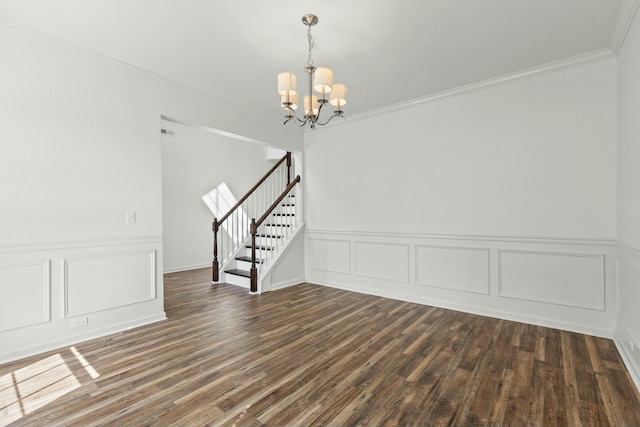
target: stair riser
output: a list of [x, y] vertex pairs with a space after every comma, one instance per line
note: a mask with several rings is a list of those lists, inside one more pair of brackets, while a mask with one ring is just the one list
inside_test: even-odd
[[281, 206], [272, 212], [272, 217], [277, 215], [275, 214], [282, 214], [293, 215], [297, 214], [295, 206]]
[[280, 243], [284, 238], [284, 237], [279, 238], [275, 238], [261, 237], [257, 236], [256, 239], [256, 245], [259, 246], [278, 246]]
[[277, 211], [279, 212], [276, 212], [272, 213], [271, 217], [273, 221], [278, 221], [278, 223], [282, 223], [282, 221], [287, 221], [284, 223], [288, 223], [293, 222], [293, 221], [295, 217], [295, 212], [291, 213]]
[[[258, 249], [256, 249], [256, 258], [266, 259], [266, 258], [271, 256], [271, 251], [262, 251]], [[241, 255], [245, 255], [249, 257], [251, 257], [251, 249], [246, 247], [243, 254], [241, 250], [240, 256]], [[237, 260], [235, 260], [239, 262], [241, 261]], [[237, 267], [240, 268], [242, 267]]]
[[[251, 267], [251, 262], [247, 261], [239, 260], [235, 260], [235, 268], [244, 270], [249, 271], [250, 271]], [[261, 266], [264, 265], [258, 262], [256, 264], [257, 271], [258, 269], [258, 274], [260, 274]]]
[[251, 263], [249, 262], [244, 261], [236, 260], [235, 264], [235, 268], [246, 270], [250, 270], [251, 266]]
[[266, 234], [270, 235], [283, 236], [287, 234], [287, 230], [285, 229], [288, 227], [265, 227], [263, 230], [262, 226], [259, 231], [259, 234]]
[[[232, 284], [238, 286], [249, 289], [250, 287], [250, 279], [245, 277], [235, 275], [231, 274], [227, 274], [225, 275], [225, 279], [226, 283]], [[243, 267], [238, 267], [241, 268]]]
[[295, 208], [295, 206], [281, 206], [280, 209], [277, 210], [277, 212], [281, 213], [294, 214], [296, 213]]

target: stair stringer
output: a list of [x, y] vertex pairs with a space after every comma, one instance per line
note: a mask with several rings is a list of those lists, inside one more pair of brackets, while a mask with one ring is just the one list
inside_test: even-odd
[[291, 249], [295, 241], [300, 238], [303, 238], [304, 223], [300, 223], [285, 239], [282, 246], [275, 252], [267, 265], [258, 268], [258, 287], [257, 294], [260, 294], [271, 291], [271, 271], [285, 260]]

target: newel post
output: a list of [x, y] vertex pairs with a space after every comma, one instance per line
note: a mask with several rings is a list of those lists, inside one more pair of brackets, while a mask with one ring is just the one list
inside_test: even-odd
[[256, 221], [254, 217], [251, 222], [250, 228], [251, 238], [252, 243], [251, 246], [251, 258], [250, 281], [250, 293], [254, 294], [257, 293], [257, 279], [256, 256], [256, 238], [257, 230]]
[[291, 167], [292, 163], [291, 158], [291, 152], [287, 152], [287, 185], [289, 185], [291, 181]]
[[219, 226], [217, 218], [214, 218], [212, 226], [213, 234], [214, 232], [213, 249], [212, 274], [212, 282], [218, 282], [219, 278], [219, 266], [217, 254], [218, 254], [217, 233], [218, 235]]

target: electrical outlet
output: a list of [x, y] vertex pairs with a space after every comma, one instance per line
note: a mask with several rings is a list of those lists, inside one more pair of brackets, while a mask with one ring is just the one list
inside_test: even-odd
[[635, 345], [634, 341], [630, 338], [629, 337], [628, 341], [630, 348], [630, 349], [632, 352], [635, 351]]
[[86, 317], [81, 318], [75, 319], [71, 321], [71, 327], [72, 329], [80, 327], [87, 326], [88, 324], [88, 318]]

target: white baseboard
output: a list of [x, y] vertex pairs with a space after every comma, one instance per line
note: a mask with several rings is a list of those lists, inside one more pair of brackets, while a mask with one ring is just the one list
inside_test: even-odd
[[140, 318], [98, 329], [92, 330], [86, 333], [38, 344], [38, 345], [20, 350], [12, 353], [8, 353], [0, 356], [0, 364], [7, 363], [16, 360], [32, 356], [65, 347], [74, 345], [86, 341], [102, 337], [135, 328], [162, 321], [167, 319], [166, 313], [162, 312], [161, 314]]
[[533, 316], [529, 316], [510, 312], [486, 309], [478, 306], [474, 306], [427, 298], [419, 297], [391, 292], [384, 292], [373, 290], [367, 288], [327, 281], [323, 281], [319, 284], [308, 280], [308, 283], [365, 294], [425, 305], [494, 318], [563, 330], [606, 338], [612, 338], [612, 330], [591, 327], [565, 322], [560, 322]]
[[613, 339], [617, 349], [622, 358], [625, 365], [637, 389], [640, 391], [640, 366], [637, 366], [632, 355], [628, 346], [624, 344], [624, 340], [617, 331], [615, 331]]
[[294, 279], [283, 282], [277, 283], [272, 283], [271, 286], [271, 291], [272, 291], [285, 288], [292, 286], [294, 286], [305, 282], [304, 278], [303, 277], [299, 277]]
[[202, 264], [197, 264], [191, 265], [181, 266], [166, 268], [163, 271], [164, 274], [179, 272], [192, 270], [204, 268], [210, 268], [212, 264], [209, 261], [208, 263]]

